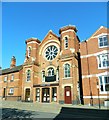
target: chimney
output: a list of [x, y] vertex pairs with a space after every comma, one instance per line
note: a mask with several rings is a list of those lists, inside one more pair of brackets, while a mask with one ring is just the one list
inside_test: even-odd
[[10, 69], [11, 68], [12, 68], [16, 66], [16, 59], [14, 55], [11, 59]]

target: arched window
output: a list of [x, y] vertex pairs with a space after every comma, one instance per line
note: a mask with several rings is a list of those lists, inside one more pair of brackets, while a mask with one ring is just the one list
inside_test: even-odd
[[68, 37], [65, 37], [64, 45], [65, 49], [68, 48]]
[[31, 55], [31, 47], [28, 47], [28, 57], [32, 56]]
[[67, 62], [64, 67], [64, 77], [70, 77], [70, 66]]
[[54, 76], [54, 70], [51, 66], [49, 69], [48, 67], [48, 71], [47, 69], [48, 76]]
[[31, 77], [31, 71], [29, 70], [27, 70], [27, 77], [26, 81], [30, 81]]

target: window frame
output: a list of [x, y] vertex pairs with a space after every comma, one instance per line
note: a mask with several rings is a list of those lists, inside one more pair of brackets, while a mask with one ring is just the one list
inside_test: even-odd
[[10, 88], [9, 90], [9, 94], [12, 95], [14, 94], [14, 88]]
[[[108, 81], [108, 83], [105, 83], [105, 79], [107, 76], [108, 80], [109, 81], [109, 76], [105, 75], [102, 76], [100, 76], [98, 77], [99, 81], [99, 90], [101, 94], [103, 94], [107, 93], [105, 94], [109, 93], [109, 91], [106, 91], [106, 85], [109, 85], [109, 83]], [[101, 88], [101, 85], [103, 87]], [[103, 89], [104, 90], [100, 90], [102, 89]]]
[[64, 78], [70, 78], [71, 76], [71, 72], [70, 68], [71, 68], [69, 63], [66, 63], [64, 66]]
[[[98, 39], [98, 44], [99, 48], [100, 48], [108, 47], [109, 46], [108, 35], [101, 35], [103, 36], [99, 36]], [[104, 45], [105, 42], [104, 40], [105, 36], [107, 39], [107, 45]], [[103, 42], [102, 43], [103, 45], [101, 47], [100, 44], [100, 38], [101, 38]]]
[[45, 82], [45, 71], [42, 71], [42, 82]]
[[[68, 49], [69, 44], [68, 43], [68, 37], [66, 35], [64, 38], [64, 48], [67, 49]], [[67, 44], [67, 45], [66, 46], [66, 44]]]
[[[98, 55], [97, 54], [98, 65], [98, 69], [105, 69], [109, 68], [109, 53], [103, 53]], [[103, 60], [103, 56], [107, 57], [108, 58], [104, 61]], [[104, 66], [104, 63], [105, 61], [105, 65], [107, 66]], [[104, 59], [105, 59], [105, 58], [104, 57]], [[108, 65], [106, 65], [106, 64], [107, 64]]]
[[28, 57], [31, 57], [31, 47], [29, 45], [28, 50]]
[[[29, 69], [26, 71], [26, 82], [30, 82], [31, 81], [31, 70]], [[30, 73], [29, 72], [30, 72]], [[28, 73], [29, 73], [29, 74]], [[28, 80], [29, 79], [29, 80]]]
[[49, 76], [50, 77], [55, 75], [54, 72], [54, 68], [53, 67], [49, 67], [47, 70], [47, 76]]
[[4, 76], [4, 82], [7, 82], [8, 78], [8, 76]]
[[14, 81], [14, 74], [11, 75], [11, 81], [10, 79], [11, 82]]

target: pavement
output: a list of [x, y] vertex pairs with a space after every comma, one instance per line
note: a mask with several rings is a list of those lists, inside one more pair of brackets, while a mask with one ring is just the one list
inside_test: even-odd
[[48, 120], [48, 117], [51, 120], [63, 119], [61, 120], [71, 118], [75, 119], [79, 118], [83, 119], [82, 118], [98, 119], [99, 117], [99, 120], [109, 120], [109, 108], [107, 108], [103, 106], [99, 109], [99, 107], [97, 106], [79, 105], [62, 104], [56, 103], [39, 103], [35, 102], [35, 103], [12, 101], [1, 101], [0, 104], [0, 109], [2, 120], [9, 119], [15, 119], [13, 118], [22, 119], [27, 118], [31, 120], [35, 118], [47, 118], [47, 120]]

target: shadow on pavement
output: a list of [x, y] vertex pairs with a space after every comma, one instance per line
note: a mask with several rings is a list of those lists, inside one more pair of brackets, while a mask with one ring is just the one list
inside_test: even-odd
[[2, 108], [2, 120], [11, 120], [16, 119], [14, 120], [19, 120], [23, 119], [28, 118], [28, 120], [33, 120], [29, 117], [31, 117], [32, 113], [31, 111], [20, 110], [12, 108]]
[[102, 120], [109, 120], [109, 110], [104, 110], [92, 109], [78, 108], [74, 108], [62, 107], [60, 113], [52, 120], [59, 120], [57, 119], [62, 120], [66, 120], [70, 119], [73, 120], [82, 119], [85, 120], [83, 119], [90, 120], [99, 120], [97, 119]]

